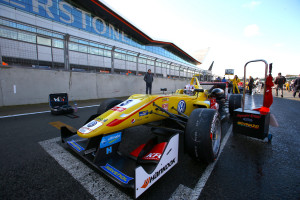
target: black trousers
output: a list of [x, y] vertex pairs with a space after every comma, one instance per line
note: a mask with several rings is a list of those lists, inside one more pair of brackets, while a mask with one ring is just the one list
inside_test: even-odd
[[[296, 92], [299, 90], [300, 90], [300, 85], [296, 85], [294, 88], [294, 91], [293, 96], [295, 97], [296, 96]], [[299, 92], [299, 99], [300, 97], [300, 91]]]
[[149, 94], [152, 94], [152, 83], [146, 83], [146, 94], [148, 94], [148, 90], [149, 90]]
[[249, 94], [252, 95], [252, 92], [253, 86], [250, 86], [249, 84]]

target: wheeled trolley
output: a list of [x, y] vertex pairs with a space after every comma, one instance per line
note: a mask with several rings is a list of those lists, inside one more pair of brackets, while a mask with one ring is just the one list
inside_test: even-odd
[[[233, 133], [238, 134], [240, 134], [255, 138], [262, 139], [268, 138], [268, 142], [271, 142], [272, 138], [272, 134], [269, 134], [270, 115], [269, 108], [267, 107], [261, 107], [265, 109], [259, 109], [251, 110], [245, 109], [245, 83], [244, 85], [243, 95], [243, 99], [242, 108], [235, 109], [233, 112]], [[256, 62], [264, 62], [265, 64], [265, 77], [263, 105], [265, 106], [269, 104], [265, 102], [266, 100], [265, 96], [266, 94], [266, 84], [268, 67], [268, 63], [264, 60], [254, 60], [246, 63], [244, 67], [244, 83], [247, 81], [246, 80], [246, 67], [249, 63]], [[271, 76], [272, 67], [272, 64], [270, 64], [269, 72]], [[269, 91], [267, 92], [271, 92], [273, 91]]]

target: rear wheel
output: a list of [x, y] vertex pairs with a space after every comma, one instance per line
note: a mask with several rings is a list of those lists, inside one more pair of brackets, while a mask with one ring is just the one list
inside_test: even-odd
[[230, 94], [229, 101], [229, 112], [232, 117], [232, 115], [234, 110], [238, 108], [241, 108], [242, 106], [242, 95], [240, 94], [232, 94], [231, 96]]
[[97, 110], [97, 114], [100, 115], [112, 108], [117, 105], [123, 102], [121, 101], [123, 100], [115, 99], [106, 99], [108, 100], [104, 100], [103, 103], [102, 101]]
[[217, 110], [204, 108], [200, 108], [194, 110], [191, 114], [187, 123], [185, 131], [185, 148], [189, 155], [199, 161], [207, 163], [213, 162], [217, 157], [219, 152], [221, 140], [221, 122], [219, 114]]

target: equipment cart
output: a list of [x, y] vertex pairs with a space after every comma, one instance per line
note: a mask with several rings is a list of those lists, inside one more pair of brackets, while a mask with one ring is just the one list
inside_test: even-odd
[[255, 138], [262, 139], [268, 138], [268, 142], [270, 143], [272, 139], [272, 134], [269, 134], [270, 114], [270, 110], [269, 108], [273, 101], [272, 94], [272, 90], [269, 84], [267, 85], [267, 77], [270, 84], [272, 77], [271, 73], [272, 69], [272, 64], [270, 64], [269, 69], [269, 73], [268, 78], [267, 75], [268, 67], [268, 63], [264, 60], [254, 60], [246, 63], [244, 67], [244, 83], [246, 83], [246, 67], [249, 63], [256, 62], [265, 62], [265, 81], [264, 88], [263, 107], [253, 110], [245, 109], [245, 84], [244, 84], [242, 108], [235, 109], [233, 112], [233, 133], [240, 134]]

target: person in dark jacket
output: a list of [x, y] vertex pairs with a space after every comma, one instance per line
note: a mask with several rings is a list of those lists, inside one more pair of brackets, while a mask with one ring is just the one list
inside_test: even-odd
[[295, 97], [298, 90], [299, 90], [299, 99], [300, 97], [300, 75], [299, 73], [299, 77], [295, 80], [293, 85], [294, 89], [293, 96]]
[[249, 79], [249, 84], [248, 82], [249, 90], [249, 95], [252, 95], [252, 91], [254, 84], [254, 80], [252, 76], [250, 76]]
[[149, 94], [152, 94], [152, 90], [153, 74], [151, 73], [151, 69], [148, 69], [148, 72], [145, 74], [144, 79], [145, 83], [146, 81], [146, 94], [148, 94], [148, 90], [149, 90]]
[[278, 75], [275, 79], [274, 83], [277, 85], [276, 88], [276, 96], [278, 96], [278, 91], [280, 88], [281, 92], [281, 97], [283, 97], [283, 85], [285, 84], [286, 80], [286, 78], [285, 77], [280, 74], [282, 73], [278, 73]]

